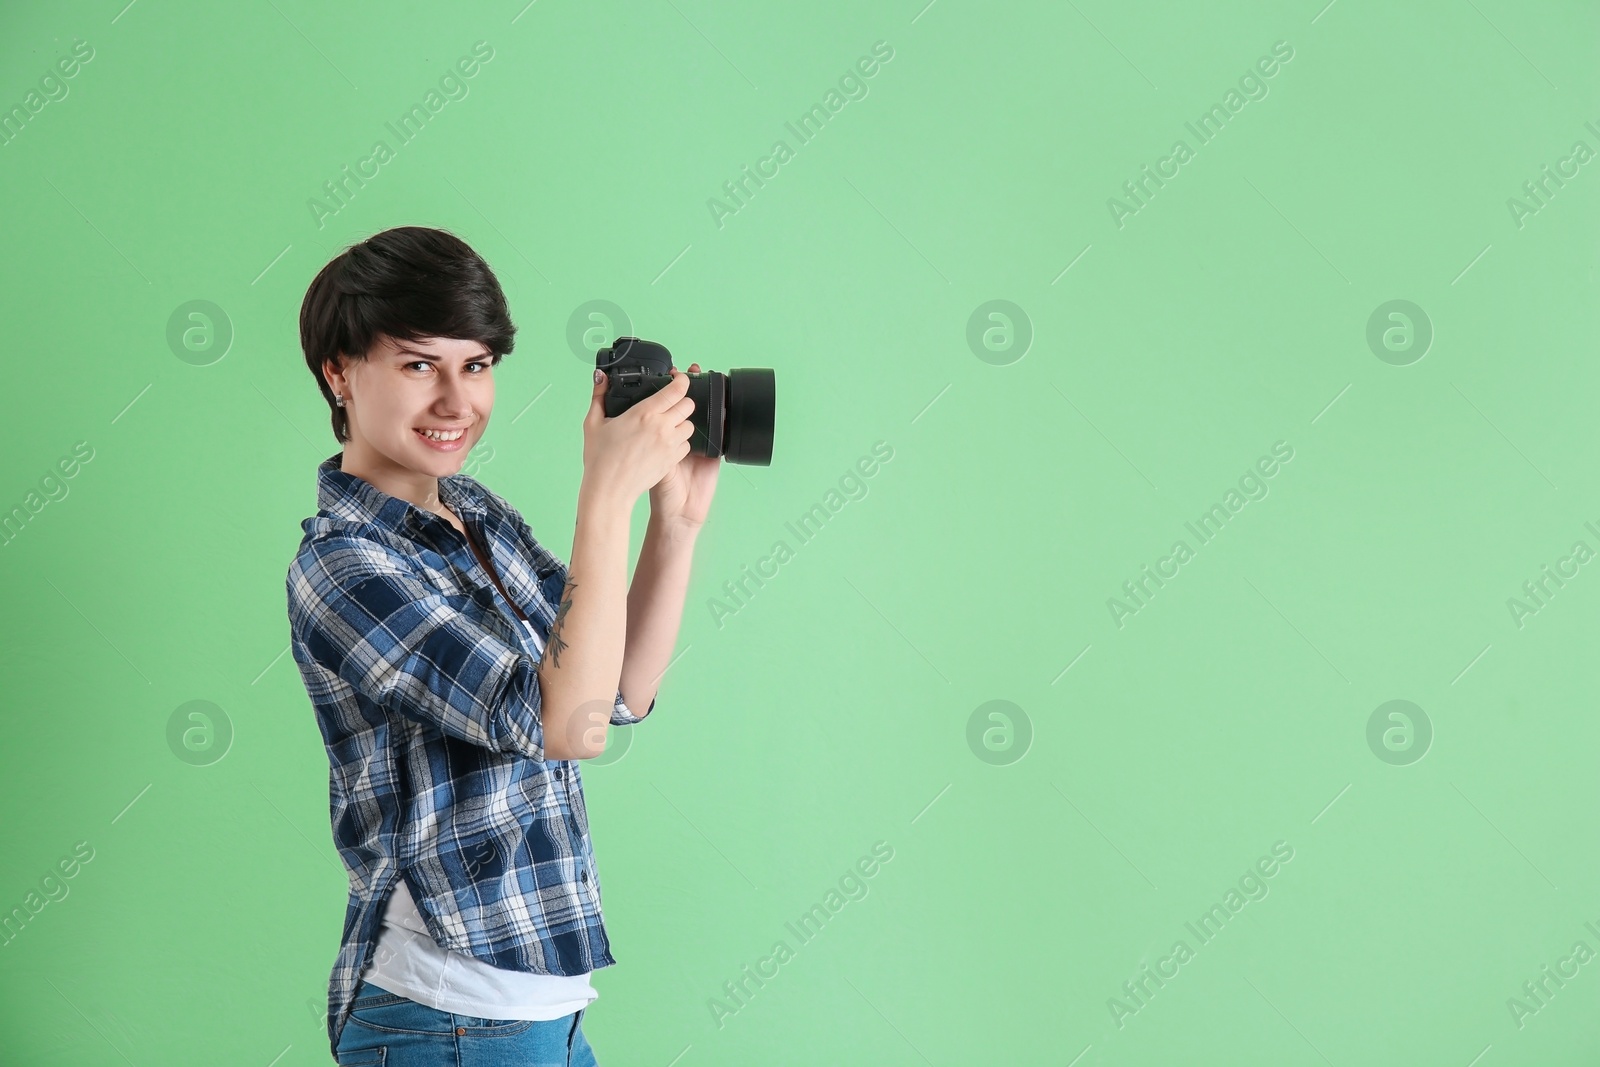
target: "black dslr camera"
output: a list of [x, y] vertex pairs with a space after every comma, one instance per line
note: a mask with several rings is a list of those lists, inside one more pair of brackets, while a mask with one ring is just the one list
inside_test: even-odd
[[[771, 465], [775, 401], [774, 371], [769, 368], [737, 368], [725, 374], [711, 370], [689, 374], [688, 398], [693, 399], [691, 453], [752, 465]], [[622, 337], [596, 353], [596, 366], [609, 376], [603, 405], [607, 417], [616, 417], [671, 382], [671, 353], [663, 345], [633, 337]]]

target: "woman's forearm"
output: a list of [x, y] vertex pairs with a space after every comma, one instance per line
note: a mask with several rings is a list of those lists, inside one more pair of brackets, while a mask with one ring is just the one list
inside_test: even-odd
[[598, 755], [603, 749], [622, 669], [627, 617], [627, 567], [631, 506], [619, 498], [598, 493], [586, 482], [580, 487], [575, 533], [566, 582], [539, 669], [545, 754], [547, 759], [582, 759]]
[[681, 622], [698, 528], [671, 527], [661, 522], [652, 514], [627, 596], [625, 651], [619, 684], [625, 702], [635, 715], [645, 716], [658, 691], [660, 681], [671, 660]]

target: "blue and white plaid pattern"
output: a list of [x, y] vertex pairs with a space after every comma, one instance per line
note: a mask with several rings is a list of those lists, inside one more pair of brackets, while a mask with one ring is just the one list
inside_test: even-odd
[[[401, 872], [437, 943], [505, 969], [574, 976], [614, 964], [606, 934], [578, 762], [544, 759], [537, 644], [489, 582], [471, 549], [447, 521], [343, 471], [336, 453], [318, 467], [318, 514], [303, 521], [304, 536], [286, 579], [292, 645], [330, 760], [330, 808], [333, 836], [351, 882], [344, 931], [330, 979], [328, 1035], [336, 1050], [361, 973], [374, 953], [384, 905]], [[473, 478], [460, 474], [439, 479], [439, 499], [483, 539], [506, 592], [546, 640], [567, 577], [567, 567], [540, 545], [514, 508]], [[638, 723], [618, 691], [610, 723]]]

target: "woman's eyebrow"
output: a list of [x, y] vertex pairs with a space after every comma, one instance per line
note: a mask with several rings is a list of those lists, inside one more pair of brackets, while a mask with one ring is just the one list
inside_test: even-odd
[[[433, 362], [440, 362], [444, 358], [437, 354], [424, 352], [404, 347], [395, 348], [395, 354], [399, 356], [410, 356]], [[463, 362], [482, 361], [491, 357], [489, 353], [484, 353], [466, 356]]]

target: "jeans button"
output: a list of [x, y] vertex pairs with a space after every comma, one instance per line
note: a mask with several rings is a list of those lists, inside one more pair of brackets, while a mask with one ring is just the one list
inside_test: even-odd
[[467, 1032], [464, 1027], [457, 1027], [455, 1032], [457, 1036], [464, 1036]]

